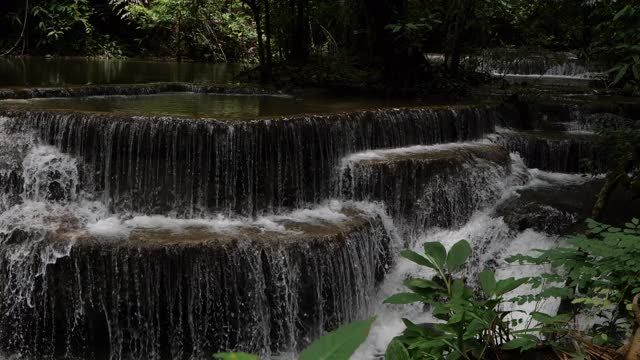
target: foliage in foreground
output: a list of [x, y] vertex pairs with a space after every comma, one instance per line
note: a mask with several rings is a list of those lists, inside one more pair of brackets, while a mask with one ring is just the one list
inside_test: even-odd
[[568, 298], [577, 308], [577, 313], [595, 317], [600, 320], [584, 333], [595, 345], [616, 348], [626, 344], [630, 334], [635, 333], [635, 338], [631, 337], [631, 343], [640, 341], [638, 330], [638, 313], [633, 304], [640, 296], [640, 220], [636, 218], [625, 224], [624, 229], [600, 223], [590, 219], [587, 223], [589, 230], [586, 234], [575, 235], [567, 241], [569, 246], [540, 251], [538, 256], [516, 255], [507, 260], [524, 264], [549, 265], [552, 271], [530, 280], [534, 286], [546, 281], [566, 282], [566, 287], [574, 290]]
[[[366, 320], [352, 322], [341, 327], [327, 334], [314, 342], [305, 349], [298, 357], [299, 360], [348, 360], [356, 350], [366, 339], [369, 333], [371, 326], [375, 320], [375, 316]], [[213, 357], [224, 360], [258, 360], [258, 356], [244, 353], [216, 353]]]
[[[448, 253], [442, 244], [435, 242], [424, 243], [424, 256], [408, 250], [401, 252], [402, 256], [418, 264], [432, 269], [437, 273], [431, 280], [423, 279], [409, 279], [404, 282], [411, 292], [396, 294], [387, 299], [384, 303], [393, 304], [406, 304], [416, 302], [421, 302], [431, 307], [433, 316], [442, 322], [427, 326], [415, 324], [407, 319], [402, 319], [406, 326], [406, 330], [390, 344], [387, 359], [492, 359], [498, 354], [513, 350], [524, 351], [537, 347], [540, 341], [532, 333], [550, 331], [568, 319], [562, 315], [555, 317], [540, 313], [531, 314], [534, 318], [541, 319], [540, 325], [531, 328], [517, 329], [522, 323], [517, 310], [505, 310], [506, 295], [528, 281], [526, 278], [518, 279], [512, 278], [497, 280], [493, 272], [485, 271], [479, 274], [480, 289], [477, 290], [467, 285], [459, 275], [471, 253], [471, 247], [467, 241], [463, 240], [452, 246]], [[391, 354], [406, 352], [406, 356], [398, 358]]]
[[[403, 257], [436, 272], [431, 279], [412, 278], [405, 280], [405, 286], [411, 291], [392, 295], [384, 303], [398, 305], [420, 302], [429, 307], [433, 316], [442, 322], [435, 324], [416, 324], [407, 319], [402, 319], [407, 328], [387, 346], [385, 360], [488, 359], [504, 358], [509, 353], [525, 352], [543, 347], [552, 348], [554, 356], [561, 359], [616, 359], [637, 360], [640, 356], [640, 266], [640, 219], [632, 219], [622, 229], [588, 219], [588, 232], [569, 238], [566, 246], [545, 250], [537, 250], [538, 255], [514, 255], [507, 260], [512, 263], [547, 266], [550, 271], [531, 278], [497, 280], [493, 272], [485, 271], [478, 274], [479, 289], [468, 286], [460, 275], [471, 253], [471, 246], [464, 239], [452, 246], [448, 252], [441, 243], [430, 242], [424, 243], [424, 255], [408, 250], [400, 252]], [[374, 318], [346, 325], [316, 341], [300, 355], [300, 360], [323, 359], [347, 360], [366, 338]], [[568, 299], [575, 308], [572, 313], [553, 316], [538, 312], [523, 314], [520, 310], [504, 310], [512, 305], [543, 300], [551, 297]], [[600, 318], [591, 328], [581, 332], [573, 325], [577, 317], [586, 315]], [[508, 299], [507, 294], [526, 283], [538, 291], [533, 294]], [[256, 360], [254, 355], [235, 353], [215, 354], [219, 359]], [[522, 322], [522, 317], [531, 317], [537, 324], [528, 327]]]

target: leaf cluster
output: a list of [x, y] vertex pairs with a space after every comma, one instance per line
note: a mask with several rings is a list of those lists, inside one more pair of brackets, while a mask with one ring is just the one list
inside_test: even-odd
[[[538, 254], [533, 256], [518, 255], [511, 257], [506, 261], [527, 264], [550, 265], [552, 271], [530, 280], [531, 284], [537, 286], [545, 281], [566, 282], [563, 293], [555, 294], [569, 299], [584, 311], [591, 311], [605, 320], [604, 327], [602, 323], [592, 329], [590, 335], [595, 339], [609, 340], [619, 335], [622, 327], [628, 326], [635, 327], [634, 315], [631, 310], [631, 303], [634, 295], [640, 293], [640, 219], [634, 219], [625, 224], [624, 228], [610, 226], [590, 219], [586, 222], [589, 230], [586, 234], [576, 235], [569, 239], [567, 246], [546, 250], [538, 250]], [[550, 294], [540, 293], [542, 297]]]
[[501, 306], [505, 301], [505, 295], [518, 288], [529, 280], [512, 278], [497, 280], [493, 272], [486, 271], [479, 274], [480, 289], [476, 290], [466, 284], [458, 275], [471, 254], [471, 247], [467, 241], [462, 240], [452, 246], [448, 253], [442, 244], [435, 242], [424, 243], [424, 255], [408, 250], [401, 252], [402, 257], [433, 270], [437, 274], [431, 279], [410, 278], [405, 281], [405, 286], [411, 291], [394, 295], [384, 301], [388, 304], [406, 304], [420, 302], [431, 307], [433, 316], [442, 322], [428, 326], [416, 324], [407, 319], [402, 319], [407, 329], [389, 345], [386, 359], [487, 359], [493, 354], [508, 350], [526, 350], [537, 346], [539, 339], [527, 331], [515, 331], [514, 329], [521, 321], [514, 319], [511, 311], [501, 310]]

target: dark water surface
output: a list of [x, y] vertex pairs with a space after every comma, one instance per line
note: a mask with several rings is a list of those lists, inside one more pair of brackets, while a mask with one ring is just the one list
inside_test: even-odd
[[371, 109], [375, 108], [429, 105], [439, 105], [432, 101], [428, 103], [424, 101], [362, 97], [341, 97], [324, 94], [305, 94], [300, 97], [273, 95], [238, 95], [183, 92], [169, 92], [151, 95], [125, 96], [98, 96], [63, 98], [46, 98], [23, 100], [0, 100], [0, 108], [13, 108], [35, 110], [73, 111], [107, 113], [118, 115], [168, 116], [196, 118], [249, 118], [314, 113], [322, 113]]
[[105, 59], [76, 57], [72, 58], [18, 57], [0, 58], [0, 86], [29, 86], [52, 87], [71, 85], [100, 84], [128, 84], [152, 82], [168, 82], [225, 83], [231, 81], [240, 70], [240, 64], [216, 64], [185, 62], [169, 62], [138, 59]]

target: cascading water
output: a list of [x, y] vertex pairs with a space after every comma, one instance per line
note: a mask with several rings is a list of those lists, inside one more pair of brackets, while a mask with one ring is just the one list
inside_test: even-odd
[[[103, 353], [114, 359], [156, 359], [207, 358], [213, 352], [225, 349], [245, 350], [267, 356], [271, 353], [294, 352], [323, 331], [364, 316], [368, 313], [373, 292], [390, 263], [390, 255], [398, 246], [391, 229], [385, 227], [384, 215], [375, 205], [360, 203], [341, 203], [336, 201], [322, 207], [254, 220], [225, 218], [179, 220], [162, 217], [139, 216], [126, 220], [111, 217], [89, 224], [87, 232], [48, 232], [43, 242], [54, 247], [72, 237], [73, 247], [66, 246], [63, 256], [43, 264], [47, 269], [37, 274], [19, 273], [30, 278], [32, 293], [27, 304], [12, 298], [13, 305], [22, 305], [29, 316], [12, 310], [19, 316], [3, 319], [0, 329], [9, 349], [27, 354], [52, 354], [85, 358], [101, 358]], [[37, 262], [32, 251], [26, 251], [25, 261]]]
[[[466, 239], [472, 244], [473, 256], [465, 268], [463, 277], [473, 284], [482, 270], [495, 270], [497, 278], [520, 277], [532, 276], [540, 272], [541, 268], [509, 265], [504, 261], [509, 255], [530, 253], [534, 249], [541, 249], [556, 246], [560, 240], [560, 236], [530, 229], [522, 231], [512, 229], [501, 216], [495, 215], [495, 209], [504, 201], [517, 195], [516, 190], [561, 186], [568, 184], [580, 184], [586, 181], [584, 176], [548, 173], [540, 171], [529, 172], [518, 155], [512, 155], [513, 161], [511, 178], [502, 182], [502, 191], [500, 199], [475, 212], [468, 222], [460, 227], [451, 229], [432, 228], [414, 236], [409, 247], [419, 253], [423, 252], [422, 244], [427, 241], [438, 241], [449, 247], [461, 239]], [[382, 305], [383, 300], [394, 294], [407, 291], [403, 284], [406, 278], [432, 278], [435, 274], [431, 269], [420, 266], [406, 259], [399, 259], [392, 270], [387, 275], [377, 295], [379, 305], [375, 312], [378, 317], [365, 344], [360, 348], [353, 358], [357, 360], [383, 359], [387, 344], [405, 328], [402, 318], [406, 318], [417, 324], [440, 322], [421, 304], [405, 305]], [[548, 300], [541, 303], [530, 303], [519, 306], [505, 304], [521, 310], [553, 313], [558, 310], [559, 300]], [[529, 293], [530, 289], [524, 287], [509, 294], [515, 296]]]
[[[364, 353], [371, 355], [380, 351], [398, 323], [377, 306], [383, 296], [396, 289], [409, 268], [395, 257], [402, 247], [417, 244], [427, 238], [448, 242], [467, 236], [479, 255], [467, 269], [470, 277], [485, 266], [495, 267], [510, 244], [528, 244], [528, 240], [552, 243], [556, 238], [539, 233], [515, 230], [490, 211], [505, 193], [536, 179], [537, 172], [527, 172], [521, 160], [513, 162], [500, 142], [478, 141], [494, 131], [494, 123], [505, 123], [501, 113], [491, 106], [423, 109], [390, 109], [272, 119], [240, 120], [187, 119], [164, 117], [123, 117], [82, 113], [2, 111], [0, 145], [0, 185], [3, 189], [0, 219], [0, 349], [33, 358], [136, 359], [205, 359], [217, 350], [243, 350], [269, 357], [290, 357], [318, 336], [345, 323], [381, 311], [388, 324], [376, 328]], [[531, 152], [520, 152], [527, 162]]]
[[100, 115], [17, 112], [11, 113], [15, 118], [15, 126], [25, 131], [35, 130], [42, 140], [82, 160], [83, 185], [94, 187], [86, 191], [102, 194], [102, 200], [114, 211], [174, 214], [188, 217], [213, 211], [253, 215], [319, 202], [331, 196], [331, 180], [334, 169], [344, 155], [359, 150], [477, 139], [492, 131], [497, 113], [490, 108], [463, 108], [458, 110], [396, 109], [254, 121], [223, 121], [164, 118], [118, 118]]
[[532, 56], [518, 57], [514, 54], [503, 60], [498, 56], [496, 57], [489, 54], [483, 60], [479, 70], [491, 73], [498, 76], [541, 77], [547, 77], [590, 80], [595, 79], [602, 79], [605, 69], [595, 64], [590, 64], [582, 62], [574, 56], [563, 54], [553, 54], [550, 56]]
[[519, 132], [508, 129], [497, 129], [497, 133], [490, 136], [491, 140], [500, 145], [511, 152], [519, 153], [525, 160], [527, 166], [547, 171], [571, 173], [601, 172], [607, 168], [607, 155], [597, 148], [598, 138], [595, 134], [581, 130], [575, 131], [554, 132], [532, 131]]
[[471, 142], [469, 143], [453, 143], [382, 150], [373, 150], [349, 155], [342, 160], [338, 174], [337, 186], [340, 193], [348, 198], [382, 201], [386, 204], [397, 225], [410, 232], [414, 232], [437, 226], [442, 227], [458, 226], [467, 221], [474, 211], [494, 202], [499, 196], [502, 189], [501, 184], [510, 172], [510, 160], [507, 152], [501, 147], [489, 143]]

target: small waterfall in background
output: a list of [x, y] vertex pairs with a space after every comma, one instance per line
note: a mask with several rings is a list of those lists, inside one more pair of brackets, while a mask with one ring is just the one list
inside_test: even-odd
[[[348, 322], [379, 314], [367, 344], [359, 350], [358, 359], [376, 359], [402, 327], [402, 316], [417, 322], [433, 322], [426, 308], [381, 305], [385, 297], [400, 290], [404, 277], [431, 275], [398, 257], [403, 248], [420, 249], [424, 241], [440, 241], [448, 245], [465, 238], [472, 243], [475, 256], [464, 271], [470, 283], [483, 269], [496, 269], [500, 277], [523, 276], [534, 270], [505, 266], [505, 256], [557, 244], [561, 235], [582, 219], [590, 198], [581, 206], [569, 206], [586, 185], [591, 192], [602, 178], [582, 175], [584, 161], [601, 170], [608, 161], [596, 152], [591, 115], [559, 119], [559, 112], [547, 111], [561, 126], [552, 133], [508, 126], [517, 121], [499, 105], [449, 107], [386, 109], [254, 119], [197, 119], [52, 111], [1, 110], [0, 115], [0, 350], [23, 359], [206, 359], [217, 351], [248, 351], [269, 359], [289, 359], [319, 336]], [[558, 304], [543, 304], [552, 312]]]

